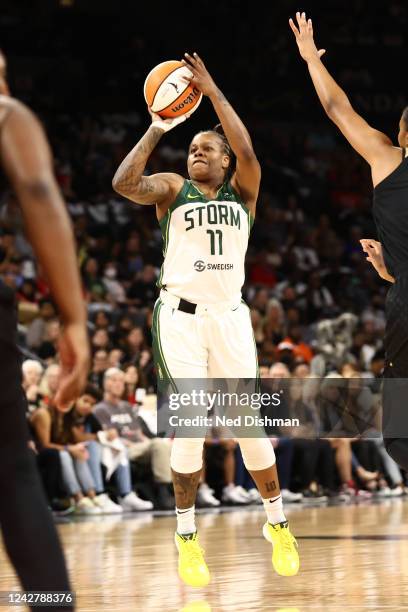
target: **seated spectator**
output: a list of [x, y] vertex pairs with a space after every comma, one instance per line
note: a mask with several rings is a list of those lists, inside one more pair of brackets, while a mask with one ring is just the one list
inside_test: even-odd
[[138, 368], [134, 365], [124, 366], [125, 378], [125, 386], [124, 393], [122, 399], [126, 401], [132, 405], [136, 405], [141, 404], [142, 397], [137, 398], [136, 395], [137, 390], [139, 389], [145, 393], [145, 389], [142, 388], [138, 385], [139, 381], [139, 373]]
[[[284, 437], [289, 433], [281, 427], [265, 427], [265, 429], [275, 450], [277, 466], [281, 490], [282, 498], [286, 503], [294, 503], [302, 501], [303, 495], [290, 489], [293, 473], [292, 467], [293, 463], [293, 450], [294, 452], [293, 440], [289, 437]], [[282, 389], [289, 390], [291, 375], [287, 366], [281, 362], [277, 362], [270, 367], [269, 371], [265, 372], [261, 379], [261, 385], [260, 392], [270, 394], [278, 392]], [[269, 410], [269, 406], [262, 409], [262, 416], [266, 415], [276, 418], [286, 418], [289, 416], [288, 407], [284, 394], [281, 394], [281, 398], [279, 406]]]
[[87, 300], [94, 302], [98, 302], [106, 296], [107, 290], [99, 274], [99, 264], [97, 258], [91, 257], [84, 261], [82, 268], [82, 276], [84, 288], [86, 292]]
[[45, 371], [40, 384], [40, 392], [43, 396], [42, 403], [43, 406], [48, 406], [52, 404], [52, 401], [57, 391], [60, 374], [60, 366], [56, 363], [49, 365]]
[[102, 281], [106, 289], [107, 293], [107, 299], [114, 304], [124, 304], [126, 300], [126, 295], [125, 290], [122, 284], [118, 281], [117, 276], [117, 265], [115, 261], [108, 261], [105, 266]]
[[122, 399], [125, 388], [125, 375], [123, 371], [117, 368], [109, 368], [104, 374], [104, 394], [103, 401], [98, 403], [94, 409], [94, 414], [100, 422], [105, 430], [113, 430], [112, 437], [118, 438], [125, 444], [129, 460], [141, 463], [150, 463], [152, 469], [154, 481], [156, 486], [158, 505], [163, 508], [169, 509], [174, 507], [174, 500], [170, 492], [171, 482], [170, 458], [171, 442], [167, 439], [155, 437], [137, 413], [137, 408]]
[[105, 329], [110, 335], [114, 330], [114, 326], [112, 325], [109, 313], [103, 310], [99, 310], [94, 313], [92, 319], [92, 323], [91, 323], [94, 332], [98, 329]]
[[277, 347], [277, 355], [279, 362], [285, 364], [290, 372], [292, 371], [295, 365], [295, 355], [294, 351], [295, 347], [293, 343], [290, 340], [280, 341]]
[[45, 326], [45, 331], [43, 336], [43, 340], [36, 350], [37, 353], [40, 358], [47, 363], [50, 364], [54, 361], [58, 352], [58, 342], [60, 334], [60, 324], [58, 319], [54, 319], [47, 322]]
[[[112, 367], [116, 367], [120, 368], [122, 362], [124, 358], [124, 353], [121, 349], [117, 348], [113, 348], [109, 353], [108, 358], [108, 368]], [[101, 383], [100, 387], [104, 386]]]
[[131, 362], [137, 362], [140, 358], [142, 350], [144, 349], [146, 344], [144, 335], [142, 327], [133, 327], [127, 335], [125, 344], [124, 349], [126, 361]]
[[46, 407], [40, 408], [33, 413], [30, 420], [39, 451], [46, 449], [56, 449], [59, 453], [63, 483], [69, 496], [73, 498], [75, 503], [75, 511], [79, 514], [100, 514], [101, 510], [95, 502], [96, 495], [95, 484], [88, 461], [89, 454], [84, 444], [73, 442], [71, 433], [64, 428], [63, 423], [65, 415], [54, 407], [52, 403]]
[[106, 329], [100, 329], [95, 330], [92, 336], [91, 341], [92, 351], [102, 350], [109, 351], [111, 348], [111, 340], [109, 335]]
[[156, 383], [157, 379], [153, 357], [151, 349], [147, 349], [142, 350], [140, 356], [138, 363], [138, 368], [140, 376], [140, 386], [146, 389], [147, 393], [153, 393], [156, 388]]
[[157, 275], [156, 270], [153, 265], [147, 264], [137, 275], [135, 279], [127, 291], [127, 303], [131, 306], [145, 307], [148, 305], [153, 305], [156, 299], [157, 292], [156, 287]]
[[310, 367], [308, 364], [304, 363], [299, 363], [294, 369], [293, 373], [292, 374], [294, 378], [303, 379], [308, 378], [310, 375]]
[[48, 298], [42, 298], [39, 303], [39, 310], [38, 317], [32, 321], [27, 330], [26, 341], [28, 348], [35, 350], [39, 347], [44, 340], [46, 329], [46, 323], [54, 319], [55, 319], [57, 313], [53, 302]]
[[91, 370], [89, 374], [88, 379], [91, 383], [95, 385], [100, 389], [102, 389], [103, 383], [103, 378], [105, 371], [109, 368], [108, 358], [108, 354], [106, 350], [101, 349], [94, 352], [92, 363]]
[[39, 386], [43, 372], [43, 367], [40, 362], [32, 359], [24, 360], [22, 367], [23, 379], [22, 384], [27, 400], [29, 412], [32, 412], [39, 407], [43, 397], [40, 391]]
[[289, 329], [288, 334], [282, 341], [293, 345], [293, 351], [296, 362], [300, 360], [303, 362], [309, 364], [313, 357], [313, 352], [309, 344], [303, 341], [301, 326], [295, 325]]
[[308, 321], [313, 322], [322, 317], [332, 317], [338, 310], [334, 301], [333, 297], [328, 289], [322, 285], [318, 272], [312, 272], [309, 276], [308, 283], [308, 287], [306, 291], [307, 309], [307, 315]]
[[[79, 443], [85, 443], [89, 452], [95, 478], [97, 495], [96, 502], [104, 513], [116, 513], [122, 510], [129, 510], [133, 511], [151, 509], [152, 503], [138, 498], [131, 488], [131, 475], [130, 466], [127, 461], [120, 463], [110, 478], [114, 480], [117, 488], [120, 505], [114, 504], [104, 489], [101, 465], [101, 446], [99, 442], [98, 434], [102, 429], [101, 424], [92, 412], [97, 401], [101, 400], [101, 391], [89, 384], [76, 402], [67, 420], [67, 425], [71, 430], [74, 440]], [[115, 436], [115, 431], [107, 430], [107, 437]]]

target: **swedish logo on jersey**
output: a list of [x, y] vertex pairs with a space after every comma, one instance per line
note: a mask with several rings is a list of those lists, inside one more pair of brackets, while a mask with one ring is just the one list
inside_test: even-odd
[[200, 272], [205, 270], [206, 266], [205, 262], [204, 262], [201, 260], [197, 260], [194, 264], [194, 268], [195, 270]]

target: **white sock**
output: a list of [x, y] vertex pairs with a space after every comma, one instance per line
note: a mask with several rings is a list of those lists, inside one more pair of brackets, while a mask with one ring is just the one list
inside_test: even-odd
[[181, 535], [190, 534], [196, 532], [195, 517], [195, 504], [193, 506], [187, 509], [180, 509], [176, 508], [177, 526], [177, 533]]
[[283, 511], [283, 504], [281, 495], [272, 498], [264, 499], [263, 497], [263, 502], [269, 523], [275, 524], [287, 521], [285, 515]]

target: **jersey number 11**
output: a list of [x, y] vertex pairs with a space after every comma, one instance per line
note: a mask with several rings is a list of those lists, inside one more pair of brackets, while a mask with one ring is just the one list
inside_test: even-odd
[[218, 236], [218, 255], [223, 255], [222, 240], [222, 231], [220, 230], [207, 230], [207, 234], [211, 235], [210, 236], [210, 243], [211, 255], [216, 255], [215, 248], [216, 250], [216, 239], [215, 235], [217, 234]]

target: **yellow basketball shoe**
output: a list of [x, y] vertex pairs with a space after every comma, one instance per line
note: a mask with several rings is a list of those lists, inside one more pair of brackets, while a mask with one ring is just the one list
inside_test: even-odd
[[272, 563], [275, 570], [280, 576], [293, 576], [297, 574], [299, 569], [299, 558], [296, 540], [289, 530], [288, 522], [287, 521], [272, 525], [267, 521], [263, 527], [263, 534], [266, 540], [270, 542], [273, 546]]
[[210, 580], [210, 574], [203, 556], [203, 550], [199, 545], [198, 536], [197, 532], [187, 536], [180, 535], [176, 531], [175, 536], [175, 543], [179, 553], [178, 572], [179, 576], [184, 583], [193, 587], [203, 587], [209, 584]]

